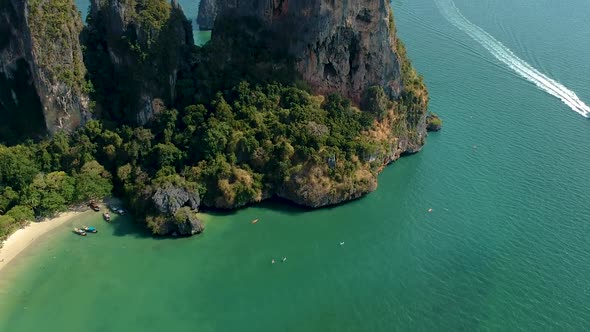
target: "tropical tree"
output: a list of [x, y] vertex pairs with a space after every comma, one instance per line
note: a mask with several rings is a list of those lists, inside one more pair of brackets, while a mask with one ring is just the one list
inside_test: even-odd
[[74, 175], [75, 183], [75, 194], [76, 200], [80, 201], [80, 202], [104, 198], [110, 194], [113, 188], [111, 178], [111, 174], [100, 164], [94, 160], [84, 164], [79, 172]]

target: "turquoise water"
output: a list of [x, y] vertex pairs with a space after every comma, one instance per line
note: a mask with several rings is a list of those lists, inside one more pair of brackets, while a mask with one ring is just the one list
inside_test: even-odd
[[[392, 164], [380, 177], [380, 189], [363, 199], [339, 207], [308, 212], [277, 204], [266, 204], [225, 215], [210, 216], [203, 236], [186, 239], [154, 239], [136, 230], [128, 220], [120, 219], [107, 226], [97, 214], [88, 222], [100, 226], [100, 234], [87, 238], [75, 237], [66, 225], [30, 250], [0, 276], [0, 331], [176, 331], [387, 331], [558, 330], [581, 331], [590, 329], [590, 208], [589, 203], [590, 121], [515, 72], [469, 35], [447, 20], [433, 0], [394, 0], [396, 23], [416, 66], [424, 75], [431, 94], [431, 109], [445, 119], [444, 131], [431, 135], [423, 151]], [[590, 2], [579, 0], [565, 2], [521, 0], [456, 1], [456, 6], [468, 20], [489, 33], [522, 60], [577, 94], [582, 101], [590, 102], [590, 64], [586, 59], [590, 48]], [[254, 217], [261, 220], [255, 226], [249, 223]]]

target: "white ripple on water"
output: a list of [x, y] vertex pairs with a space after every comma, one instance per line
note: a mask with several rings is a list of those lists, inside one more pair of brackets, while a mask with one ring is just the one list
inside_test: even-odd
[[517, 56], [509, 49], [484, 30], [471, 22], [462, 15], [452, 0], [434, 0], [437, 6], [444, 17], [453, 25], [464, 32], [484, 47], [496, 58], [508, 66], [519, 75], [532, 83], [545, 92], [558, 98], [575, 112], [587, 118], [590, 118], [590, 107], [583, 102], [574, 92], [558, 82], [542, 73]]

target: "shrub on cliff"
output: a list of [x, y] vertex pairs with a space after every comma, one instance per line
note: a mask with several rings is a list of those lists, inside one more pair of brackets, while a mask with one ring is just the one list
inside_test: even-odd
[[426, 120], [427, 122], [427, 130], [432, 131], [439, 131], [442, 127], [442, 120], [435, 114], [431, 112], [432, 113], [429, 113]]
[[365, 91], [365, 95], [363, 99], [363, 109], [368, 112], [374, 115], [377, 119], [382, 120], [390, 109], [392, 108], [393, 104], [386, 94], [381, 86], [372, 86]]
[[[83, 92], [87, 94], [91, 86], [85, 79], [86, 70], [81, 57], [81, 47], [77, 40], [82, 28], [82, 22], [74, 4], [71, 0], [28, 0], [28, 21], [30, 28], [35, 55], [39, 66], [47, 72], [52, 83], [59, 81], [64, 83], [78, 93]], [[72, 53], [67, 54], [68, 50]]]

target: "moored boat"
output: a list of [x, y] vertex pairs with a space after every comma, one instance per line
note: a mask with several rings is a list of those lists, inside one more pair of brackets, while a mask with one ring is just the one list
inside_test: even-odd
[[105, 221], [109, 222], [111, 219], [110, 214], [108, 212], [104, 212], [106, 213], [103, 213], [103, 217], [105, 220]]
[[78, 228], [74, 228], [73, 232], [76, 234], [83, 236], [85, 236], [88, 234], [83, 230]]
[[91, 226], [90, 227], [86, 226], [84, 226], [83, 229], [85, 232], [90, 233], [96, 233], [98, 232], [96, 228]]
[[100, 208], [96, 202], [90, 202], [89, 205], [89, 207], [93, 210], [97, 212], [101, 209]]

